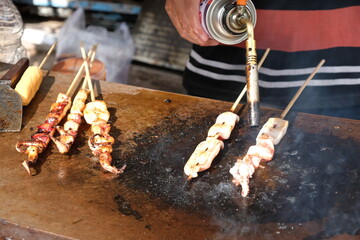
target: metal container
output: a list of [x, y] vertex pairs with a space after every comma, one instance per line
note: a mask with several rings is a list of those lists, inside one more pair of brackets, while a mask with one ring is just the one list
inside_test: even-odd
[[256, 23], [256, 10], [251, 0], [248, 0], [245, 8], [240, 12], [236, 2], [237, 1], [221, 0], [202, 0], [200, 4], [200, 17], [202, 26], [209, 36], [214, 39], [221, 43], [228, 45], [232, 45], [237, 44], [247, 39], [247, 35], [246, 24], [242, 23], [241, 20], [243, 18], [249, 18], [252, 22], [255, 27]]

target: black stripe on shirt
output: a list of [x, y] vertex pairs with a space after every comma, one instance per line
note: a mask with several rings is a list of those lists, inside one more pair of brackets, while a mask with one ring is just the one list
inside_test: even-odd
[[[272, 69], [283, 69], [284, 65], [291, 69], [297, 69], [315, 66], [319, 63], [321, 59], [325, 59], [327, 66], [360, 66], [360, 48], [342, 47], [312, 51], [294, 52], [272, 51], [271, 50], [263, 65]], [[194, 45], [192, 49], [205, 59], [232, 64], [245, 64], [245, 49], [237, 47], [227, 46], [205, 47], [201, 47]], [[261, 49], [256, 49], [258, 61], [260, 60], [265, 51]]]
[[[312, 109], [328, 109], [355, 106], [360, 106], [360, 85], [345, 85], [341, 86], [333, 86], [321, 87], [307, 86], [293, 108], [298, 111], [302, 111], [306, 112]], [[237, 82], [227, 81], [221, 81], [210, 79], [201, 75], [185, 70], [184, 75], [184, 87], [188, 90], [189, 94], [204, 97], [228, 101], [234, 101], [242, 90], [245, 84]], [[260, 88], [260, 98], [262, 105], [269, 106], [281, 109], [284, 109], [299, 88], [274, 88], [268, 89]]]
[[[299, 52], [293, 53], [277, 51], [271, 51], [263, 66], [270, 69], [279, 69], [283, 66], [295, 69], [309, 68], [313, 69], [323, 57], [327, 61], [324, 66], [360, 66], [360, 60], [360, 52], [360, 48], [335, 48], [306, 52]], [[324, 108], [360, 105], [360, 84], [355, 85], [315, 86], [308, 86], [303, 93], [300, 102], [302, 107], [313, 108]], [[190, 71], [187, 67], [184, 74], [184, 86], [192, 94], [200, 96], [219, 99], [223, 100], [234, 101], [243, 88], [245, 84], [239, 82], [211, 79], [208, 75], [204, 76]], [[240, 65], [239, 56], [244, 56], [244, 49], [233, 47], [218, 46], [214, 47], [202, 48], [194, 47], [194, 51], [200, 51], [200, 55], [210, 60], [218, 60], [233, 64]], [[298, 87], [290, 88], [260, 88], [261, 100], [272, 106], [284, 107], [297, 91]], [[235, 75], [244, 76], [244, 70], [225, 70], [220, 68], [203, 65], [190, 57], [190, 62], [198, 68], [225, 75]], [[319, 73], [314, 77], [317, 79], [338, 79], [347, 78], [360, 79], [360, 73], [357, 72], [353, 73], [344, 72], [342, 73]], [[310, 73], [302, 74], [291, 76], [272, 76], [260, 73], [260, 79], [267, 81], [286, 81], [305, 80]], [[258, 56], [262, 55], [263, 50], [258, 50]], [[216, 59], [211, 59], [211, 56], [216, 56]]]
[[[281, 82], [298, 81], [306, 79], [312, 70], [319, 62], [323, 58], [327, 60], [324, 66], [328, 67], [335, 66], [342, 66], [349, 67], [353, 66], [359, 69], [357, 72], [346, 72], [347, 70], [343, 69], [344, 72], [324, 73], [320, 72], [316, 75], [316, 79], [360, 79], [360, 62], [360, 58], [353, 58], [354, 54], [355, 53], [360, 56], [360, 48], [337, 48], [331, 49], [314, 51], [289, 53], [278, 51], [271, 51], [262, 67], [271, 70], [281, 69], [281, 66], [285, 66], [289, 67], [288, 71], [301, 69], [301, 71], [295, 75], [289, 74], [283, 75], [280, 71], [277, 73], [269, 73], [264, 70], [259, 72], [259, 79], [269, 82]], [[235, 70], [231, 69], [224, 69], [219, 65], [211, 66], [206, 64], [191, 57], [190, 62], [194, 67], [225, 76], [236, 75], [244, 77], [245, 75], [245, 71], [244, 67], [240, 67], [240, 63], [245, 64], [245, 59], [239, 62], [239, 56], [245, 55], [244, 49], [234, 48], [219, 47], [219, 53], [213, 55], [217, 58], [206, 56], [209, 52], [201, 48], [200, 49], [194, 48], [197, 51], [204, 55], [207, 60], [224, 61], [224, 55], [228, 61], [236, 65], [240, 68]], [[230, 79], [214, 79], [221, 81]], [[227, 52], [229, 52], [233, 55], [229, 56]], [[212, 47], [212, 51], [216, 49]], [[261, 49], [259, 52], [263, 52]]]

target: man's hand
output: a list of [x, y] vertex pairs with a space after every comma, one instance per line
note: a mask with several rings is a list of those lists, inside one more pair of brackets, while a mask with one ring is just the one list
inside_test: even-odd
[[202, 46], [214, 46], [220, 43], [210, 38], [201, 26], [199, 13], [200, 1], [198, 0], [166, 0], [165, 9], [171, 20], [181, 37], [195, 44]]

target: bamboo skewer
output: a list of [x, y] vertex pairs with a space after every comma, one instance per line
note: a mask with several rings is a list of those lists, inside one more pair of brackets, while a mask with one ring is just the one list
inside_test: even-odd
[[258, 64], [258, 71], [264, 62], [270, 51], [270, 48], [267, 48], [263, 55]]
[[41, 69], [51, 54], [57, 43], [57, 41], [55, 41], [55, 43], [51, 46], [46, 55], [42, 61], [39, 65], [40, 70]]
[[[85, 62], [83, 62], [83, 63], [79, 69], [71, 84], [66, 93], [67, 97], [75, 89], [82, 76], [83, 71], [85, 66]], [[88, 55], [89, 56], [95, 56], [96, 48], [96, 46], [94, 46], [89, 50]], [[87, 58], [90, 59], [90, 57]]]
[[[82, 73], [85, 66], [85, 65], [84, 61], [81, 66], [75, 76], [73, 80], [72, 81], [72, 82], [66, 93], [67, 96], [72, 92], [77, 85], [77, 84], [81, 78]], [[88, 53], [89, 55], [92, 54], [92, 49], [90, 49]]]
[[84, 61], [85, 65], [85, 73], [86, 71], [85, 81], [87, 82], [89, 90], [90, 90], [91, 101], [95, 101], [95, 96], [93, 87], [91, 78], [89, 69], [89, 65], [84, 48], [83, 43], [81, 43], [81, 51], [82, 57]]
[[[230, 110], [232, 112], [234, 112], [237, 106], [245, 94], [247, 89], [247, 84], [246, 84], [236, 100], [232, 106]], [[266, 58], [270, 51], [270, 48], [267, 48], [258, 64], [258, 70], [259, 70]]]
[[298, 98], [306, 86], [325, 62], [325, 61], [326, 60], [322, 59], [317, 66], [310, 75], [305, 81], [296, 93], [287, 106], [282, 113], [280, 117], [282, 119], [284, 118], [294, 104], [295, 102]]
[[[88, 61], [90, 58], [90, 62], [89, 65], [91, 69], [93, 62], [95, 58], [96, 53], [97, 45], [95, 45], [93, 46], [94, 50], [94, 52], [93, 50], [91, 57], [88, 53], [87, 57]], [[87, 78], [87, 75], [85, 70], [85, 78], [83, 82], [82, 89], [86, 89], [87, 88], [89, 89]], [[84, 69], [85, 67], [85, 62], [83, 63], [84, 65]]]

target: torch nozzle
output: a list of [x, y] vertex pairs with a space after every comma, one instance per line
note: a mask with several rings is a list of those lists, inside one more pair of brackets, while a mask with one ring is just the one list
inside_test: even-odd
[[249, 112], [250, 126], [254, 127], [259, 125], [260, 121], [260, 98], [259, 94], [258, 75], [257, 58], [256, 49], [256, 45], [254, 37], [254, 27], [252, 23], [249, 19], [242, 19], [246, 24], [247, 28], [248, 38], [246, 41], [246, 71], [247, 93], [247, 104], [249, 108]]
[[237, 0], [236, 4], [240, 6], [246, 6], [247, 4], [247, 0]]

